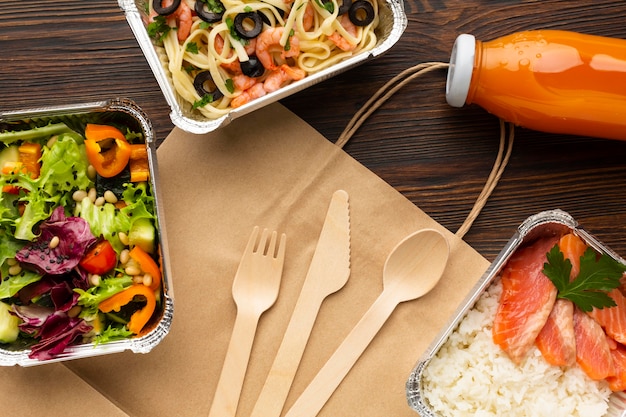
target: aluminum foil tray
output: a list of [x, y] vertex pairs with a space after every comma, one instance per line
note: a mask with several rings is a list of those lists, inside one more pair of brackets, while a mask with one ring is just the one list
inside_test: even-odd
[[161, 55], [148, 35], [144, 21], [146, 0], [118, 0], [118, 4], [124, 12], [128, 23], [138, 42], [140, 47], [148, 62], [171, 110], [170, 115], [173, 124], [185, 131], [196, 134], [208, 133], [226, 125], [235, 119], [332, 77], [347, 70], [379, 56], [389, 50], [400, 38], [407, 26], [407, 18], [404, 11], [404, 4], [402, 0], [374, 0], [379, 2], [380, 24], [376, 31], [378, 38], [378, 43], [373, 49], [354, 56], [335, 64], [328, 68], [310, 75], [299, 81], [294, 82], [276, 91], [254, 100], [247, 104], [232, 110], [218, 119], [209, 119], [203, 116], [199, 112], [191, 110], [191, 105], [180, 98], [174, 88], [167, 66], [166, 58]]
[[[424, 395], [423, 374], [429, 363], [466, 315], [474, 306], [480, 297], [499, 276], [500, 272], [514, 252], [524, 244], [531, 242], [541, 236], [547, 236], [553, 234], [561, 234], [568, 231], [573, 231], [598, 252], [607, 254], [619, 262], [626, 264], [626, 261], [607, 247], [586, 231], [566, 212], [559, 210], [552, 210], [539, 213], [530, 217], [524, 221], [493, 262], [455, 312], [446, 325], [420, 358], [413, 369], [406, 383], [406, 392], [409, 406], [423, 417], [438, 417], [439, 415], [432, 409]], [[612, 393], [609, 399], [608, 410], [605, 417], [626, 417], [626, 392]]]
[[170, 273], [165, 225], [163, 220], [161, 199], [158, 188], [158, 175], [156, 151], [156, 141], [151, 123], [142, 110], [132, 100], [122, 99], [112, 99], [106, 101], [55, 107], [48, 107], [0, 113], [0, 131], [11, 130], [19, 130], [20, 126], [33, 127], [62, 122], [74, 130], [84, 129], [85, 123], [120, 123], [143, 135], [148, 153], [150, 182], [155, 204], [157, 240], [160, 247], [162, 278], [161, 295], [161, 309], [156, 311], [152, 318], [149, 332], [139, 337], [98, 344], [81, 344], [67, 348], [62, 354], [47, 360], [38, 360], [29, 358], [30, 349], [0, 344], [0, 366], [30, 366], [81, 358], [97, 356], [129, 350], [135, 353], [148, 353], [168, 334], [172, 321], [174, 299]]

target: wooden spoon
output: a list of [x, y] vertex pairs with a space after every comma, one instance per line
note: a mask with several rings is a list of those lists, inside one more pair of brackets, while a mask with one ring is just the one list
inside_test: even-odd
[[424, 229], [406, 237], [391, 251], [384, 265], [383, 276], [384, 287], [383, 291], [299, 397], [284, 417], [312, 417], [316, 416], [389, 317], [399, 303], [419, 298], [429, 292], [439, 281], [446, 266], [449, 254], [449, 244], [440, 232], [430, 229]]

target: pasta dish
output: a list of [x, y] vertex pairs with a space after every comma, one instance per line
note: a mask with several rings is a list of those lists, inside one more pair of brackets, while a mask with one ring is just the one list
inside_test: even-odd
[[377, 41], [375, 30], [379, 22], [377, 0], [293, 0], [150, 0], [146, 7], [148, 33], [167, 58], [167, 65], [175, 91], [196, 110], [209, 119], [219, 118], [233, 109], [244, 105], [255, 99], [364, 51], [373, 49]]

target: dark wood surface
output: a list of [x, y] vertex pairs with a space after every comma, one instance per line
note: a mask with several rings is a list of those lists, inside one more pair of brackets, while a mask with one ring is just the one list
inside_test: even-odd
[[[13, 0], [1, 2], [0, 19], [0, 111], [85, 102], [121, 96], [133, 99], [145, 110], [153, 122], [160, 141], [174, 128], [168, 116], [169, 109], [127, 23], [117, 1], [43, 0], [35, 2]], [[445, 71], [441, 70], [416, 80], [397, 93], [362, 126], [344, 148], [347, 152], [390, 184], [445, 227], [456, 232], [471, 209], [490, 171], [497, 152], [499, 131], [498, 120], [477, 107], [454, 109], [445, 103]], [[448, 61], [451, 47], [458, 33], [473, 33], [478, 39], [487, 40], [517, 31], [535, 29], [561, 29], [626, 39], [626, 2], [619, 0], [535, 0], [523, 1], [407, 0], [405, 4], [408, 26], [400, 41], [385, 55], [286, 99], [281, 102], [332, 141], [336, 140], [352, 116], [378, 88], [399, 72], [421, 62]], [[496, 189], [472, 228], [464, 239], [488, 259], [493, 259], [525, 218], [542, 210], [558, 208], [568, 211], [588, 230], [620, 254], [626, 257], [626, 142], [547, 134], [518, 128], [512, 157]]]

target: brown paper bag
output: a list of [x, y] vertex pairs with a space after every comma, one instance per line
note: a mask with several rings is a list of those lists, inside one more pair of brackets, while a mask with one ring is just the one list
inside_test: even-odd
[[[346, 287], [324, 300], [282, 414], [286, 411], [382, 290], [382, 269], [389, 251], [406, 235], [424, 227], [443, 230], [451, 244], [451, 256], [443, 278], [430, 294], [399, 306], [324, 407], [319, 416], [413, 416], [405, 397], [405, 382], [416, 361], [487, 267], [489, 262], [453, 234], [442, 227], [403, 196], [278, 103], [251, 114], [214, 133], [197, 136], [175, 129], [158, 151], [159, 176], [175, 298], [173, 327], [163, 342], [147, 355], [125, 353], [70, 362], [66, 365], [130, 416], [200, 416], [208, 414], [237, 311], [231, 296], [232, 281], [242, 253], [254, 225], [287, 233], [287, 252], [278, 302], [260, 318], [237, 416], [249, 416], [269, 370], [296, 301], [314, 251], [332, 193], [341, 188], [350, 195], [351, 237], [351, 275]], [[68, 394], [68, 401], [77, 401]]]

